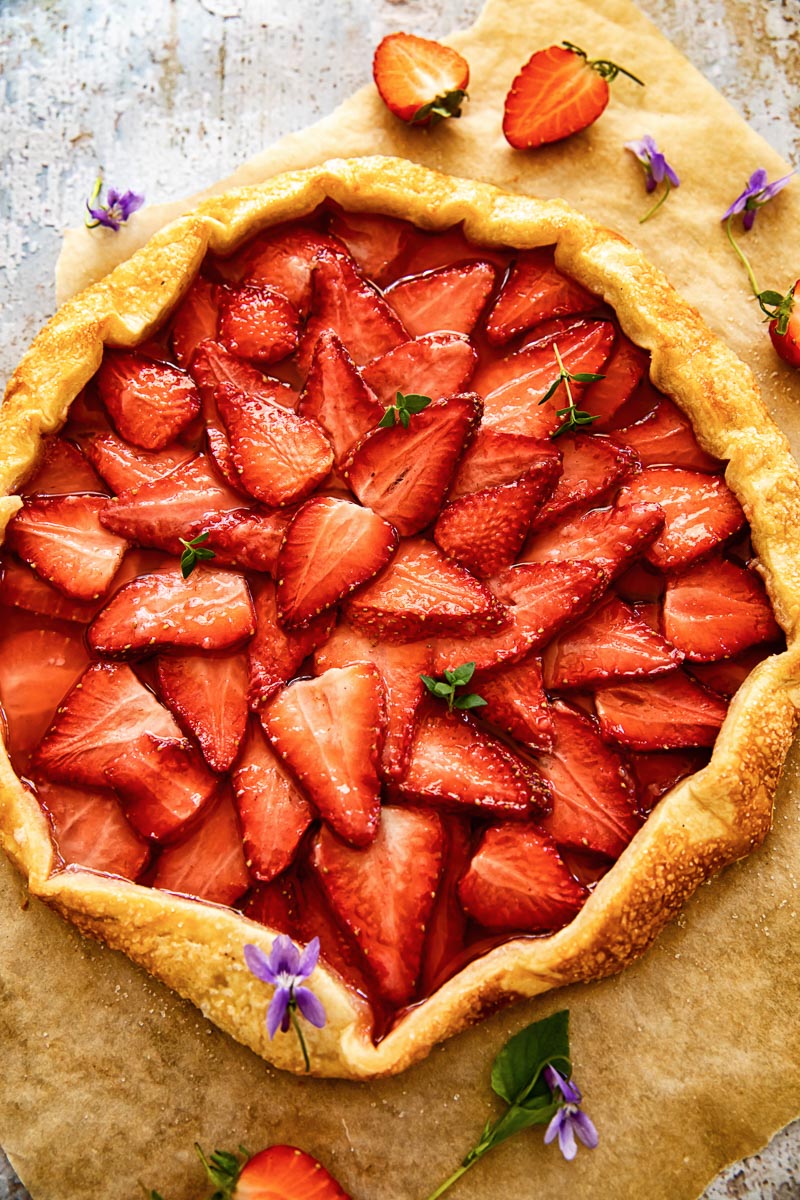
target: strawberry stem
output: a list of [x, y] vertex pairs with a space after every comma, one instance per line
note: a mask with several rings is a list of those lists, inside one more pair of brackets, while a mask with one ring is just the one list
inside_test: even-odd
[[600, 76], [610, 82], [614, 80], [619, 73], [623, 74], [641, 86], [645, 86], [643, 81], [624, 68], [609, 60], [589, 60], [585, 51], [569, 41], [563, 40], [562, 45], [586, 61], [586, 65], [597, 72]]
[[663, 192], [656, 202], [639, 220], [640, 224], [645, 222], [653, 216], [665, 202], [672, 188], [672, 186], [668, 178], [665, 178], [665, 187]]

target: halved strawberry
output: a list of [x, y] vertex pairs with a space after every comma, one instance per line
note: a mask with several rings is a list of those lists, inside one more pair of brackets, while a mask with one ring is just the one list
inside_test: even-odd
[[588, 411], [599, 418], [592, 426], [592, 430], [601, 431], [615, 426], [617, 414], [631, 397], [648, 370], [650, 356], [647, 351], [640, 348], [618, 331], [612, 350], [602, 369], [604, 378], [587, 385], [582, 397], [582, 405]]
[[320, 426], [314, 421], [288, 410], [262, 394], [245, 393], [228, 383], [222, 383], [216, 389], [214, 399], [230, 440], [234, 466], [244, 488], [254, 497], [273, 507], [283, 506], [305, 498], [327, 475], [333, 463], [333, 452]]
[[144, 837], [158, 841], [173, 840], [191, 827], [198, 815], [217, 791], [218, 780], [208, 769], [194, 746], [186, 739], [163, 738], [144, 731], [105, 767], [106, 782], [119, 794], [127, 820]]
[[10, 555], [6, 555], [0, 567], [0, 603], [10, 608], [18, 608], [58, 620], [88, 623], [98, 611], [103, 601], [84, 601], [71, 599], [39, 577], [31, 568]]
[[398, 1007], [410, 1002], [415, 992], [420, 970], [425, 929], [432, 910], [442, 864], [443, 837], [441, 821], [435, 813], [411, 808], [383, 807], [376, 839], [365, 851], [346, 846], [324, 827], [314, 843], [312, 861], [335, 915], [354, 936], [377, 983], [382, 998]]
[[142, 575], [120, 588], [91, 624], [87, 633], [89, 645], [96, 653], [114, 657], [131, 657], [165, 648], [191, 647], [207, 650], [223, 650], [238, 646], [255, 632], [255, 616], [246, 581], [239, 573], [217, 570], [200, 564], [187, 579], [175, 567]]
[[126, 819], [118, 800], [111, 790], [73, 788], [38, 778], [35, 784], [36, 798], [49, 819], [56, 852], [65, 866], [76, 866], [135, 881], [142, 873], [150, 858], [150, 848], [145, 840], [136, 833]]
[[671, 466], [712, 473], [720, 472], [723, 464], [717, 459], [703, 451], [698, 444], [689, 419], [665, 396], [648, 415], [634, 424], [616, 430], [614, 434], [615, 439], [633, 448], [644, 466], [657, 466], [667, 464]]
[[523, 744], [537, 750], [550, 750], [553, 744], [554, 730], [552, 712], [543, 688], [541, 661], [531, 654], [518, 663], [507, 665], [487, 678], [474, 677], [473, 686], [487, 703], [480, 713], [480, 717]]
[[662, 598], [665, 588], [665, 576], [653, 568], [643, 560], [637, 559], [625, 572], [616, 579], [614, 590], [625, 600], [631, 603], [638, 604], [644, 603], [658, 605]]
[[467, 393], [438, 400], [412, 416], [408, 428], [398, 421], [391, 427], [373, 429], [357, 442], [343, 469], [344, 476], [360, 502], [393, 524], [402, 537], [408, 537], [418, 533], [435, 519], [441, 508], [460, 459], [480, 420], [482, 405], [477, 395]]
[[529, 474], [511, 483], [501, 484], [460, 498], [447, 504], [440, 513], [433, 531], [435, 543], [451, 558], [456, 559], [480, 579], [492, 576], [515, 561], [525, 542], [541, 491], [540, 480]]
[[227, 790], [223, 789], [218, 800], [201, 818], [197, 826], [179, 843], [165, 847], [159, 855], [151, 882], [153, 887], [225, 905], [232, 905], [249, 887], [250, 881], [244, 858], [242, 839], [234, 806]]
[[[40, 617], [21, 615], [13, 621], [4, 621], [0, 630], [0, 704], [7, 723], [7, 733], [3, 735], [10, 755], [18, 771], [27, 765], [28, 757], [52, 722], [58, 706], [85, 670], [89, 662], [82, 630], [74, 627], [43, 628]], [[102, 774], [97, 782], [103, 783]]]
[[522, 435], [489, 429], [482, 425], [467, 449], [459, 465], [448, 499], [452, 501], [487, 488], [516, 481], [524, 476], [530, 476], [538, 480], [539, 500], [543, 501], [553, 488], [561, 470], [562, 455], [552, 442]]
[[372, 664], [357, 664], [343, 669], [330, 669], [317, 678], [292, 682], [258, 713], [268, 737], [313, 802], [323, 819], [351, 845], [366, 846], [375, 839], [380, 817], [380, 786], [378, 770], [385, 725], [383, 686], [379, 672]]
[[178, 443], [159, 452], [145, 451], [132, 446], [112, 433], [92, 435], [83, 445], [86, 456], [112, 490], [117, 493], [163, 478], [178, 467], [189, 463], [195, 456], [195, 451]]
[[200, 343], [206, 339], [216, 339], [218, 329], [220, 288], [202, 276], [197, 276], [181, 302], [174, 315], [171, 331], [171, 344], [178, 362], [183, 369], [189, 370], [193, 354]]
[[686, 777], [694, 774], [708, 763], [708, 753], [702, 750], [690, 750], [670, 751], [648, 754], [628, 753], [627, 759], [636, 783], [639, 811], [647, 815], [663, 795]]
[[533, 533], [521, 556], [521, 561], [528, 562], [562, 561], [576, 559], [590, 561], [601, 567], [610, 579], [622, 573], [630, 563], [651, 545], [664, 527], [664, 512], [657, 503], [640, 503], [619, 499], [612, 508], [591, 509], [547, 530]]
[[333, 214], [329, 227], [330, 233], [345, 246], [365, 276], [382, 287], [391, 279], [396, 265], [414, 232], [414, 228], [409, 222], [381, 214], [339, 211]]
[[595, 691], [595, 702], [603, 736], [635, 750], [654, 750], [713, 745], [727, 712], [727, 703], [689, 678], [680, 668], [660, 679], [624, 682]]
[[779, 643], [770, 645], [762, 644], [751, 648], [729, 659], [703, 663], [687, 663], [688, 670], [703, 685], [730, 700], [744, 681], [761, 662], [772, 654], [780, 652], [784, 647]]
[[323, 329], [328, 329], [337, 334], [358, 366], [386, 353], [407, 340], [407, 334], [393, 310], [373, 287], [361, 277], [352, 261], [344, 256], [324, 251], [318, 257], [312, 280], [312, 313], [301, 340], [298, 361], [301, 371], [307, 371], [316, 341]]
[[458, 888], [460, 900], [468, 915], [490, 930], [535, 932], [558, 929], [569, 922], [580, 910], [590, 894], [571, 875], [560, 856], [552, 839], [533, 824], [504, 823], [489, 828], [485, 833]]
[[536, 771], [520, 759], [500, 741], [477, 727], [466, 712], [446, 711], [444, 705], [431, 701], [415, 730], [407, 769], [403, 777], [392, 785], [392, 797], [402, 801], [462, 810], [472, 810], [483, 818], [496, 816], [523, 818], [530, 816], [532, 807], [541, 808], [547, 805], [547, 791]]
[[462, 567], [448, 559], [432, 544], [420, 538], [403, 540], [392, 562], [376, 581], [365, 586], [347, 603], [346, 610], [348, 620], [363, 632], [411, 642], [432, 635], [449, 633], [462, 636], [497, 631], [509, 622], [489, 590]]
[[247, 698], [248, 682], [247, 659], [243, 653], [222, 655], [201, 653], [159, 657], [157, 665], [158, 689], [164, 701], [174, 714], [182, 727], [197, 739], [206, 761], [213, 771], [222, 773], [228, 770], [237, 756], [246, 729], [248, 710]]
[[562, 473], [551, 496], [535, 516], [533, 528], [543, 528], [562, 519], [591, 500], [595, 506], [608, 499], [616, 488], [627, 478], [639, 469], [639, 461], [635, 453], [626, 446], [622, 446], [615, 440], [600, 434], [577, 434], [564, 440], [560, 448], [563, 454]]
[[219, 341], [229, 350], [240, 357], [265, 365], [280, 361], [296, 349], [299, 336], [299, 313], [285, 296], [271, 288], [260, 285], [248, 284], [235, 289], [220, 289]]
[[192, 378], [184, 371], [168, 363], [159, 362], [132, 351], [106, 350], [96, 380], [99, 395], [120, 435], [127, 441], [141, 449], [153, 451], [162, 450], [172, 442], [200, 411], [200, 398]]
[[52, 779], [77, 784], [106, 786], [105, 771], [109, 764], [144, 732], [163, 738], [180, 739], [181, 734], [172, 716], [140, 682], [128, 666], [123, 664], [95, 663], [87, 668], [58, 710], [54, 722], [39, 746], [35, 756], [36, 768]]
[[329, 637], [335, 622], [335, 614], [323, 613], [304, 627], [296, 630], [288, 630], [278, 623], [278, 615], [275, 585], [269, 580], [261, 580], [253, 587], [253, 594], [256, 616], [256, 633], [247, 648], [249, 679], [249, 702], [251, 708], [257, 709], [267, 702], [273, 694], [294, 676], [306, 657]]
[[380, 96], [391, 112], [400, 119], [414, 125], [431, 125], [444, 118], [459, 116], [469, 80], [469, 66], [461, 54], [439, 42], [402, 32], [385, 36], [376, 49], [373, 61], [373, 77]]
[[661, 570], [682, 568], [734, 536], [745, 524], [745, 517], [738, 500], [722, 478], [671, 467], [649, 467], [634, 479], [620, 496], [627, 502], [658, 504], [665, 516], [665, 527], [644, 552], [648, 561]]
[[203, 401], [203, 416], [208, 426], [209, 416], [213, 416], [215, 391], [220, 383], [230, 383], [240, 392], [260, 395], [284, 408], [295, 409], [298, 398], [297, 393], [289, 384], [265, 375], [255, 366], [234, 354], [219, 341], [205, 340], [199, 344], [191, 362], [190, 372], [196, 383]]
[[260, 235], [246, 244], [245, 250], [224, 265], [231, 270], [236, 281], [266, 286], [280, 292], [302, 315], [307, 312], [311, 304], [312, 272], [322, 254], [345, 255], [345, 247], [336, 238], [301, 225], [284, 225]]
[[468, 338], [458, 333], [429, 334], [404, 342], [370, 362], [362, 372], [364, 380], [384, 407], [394, 404], [396, 393], [423, 395], [435, 401], [464, 391], [475, 369], [477, 355]]
[[391, 525], [369, 509], [335, 497], [315, 496], [302, 506], [287, 529], [278, 557], [276, 572], [279, 622], [289, 627], [302, 626], [343, 599], [382, 570], [393, 556], [398, 544], [397, 532]]
[[500, 346], [544, 321], [556, 317], [587, 312], [600, 306], [599, 299], [556, 267], [553, 248], [546, 246], [520, 253], [516, 258], [486, 321], [486, 334], [491, 345]]
[[248, 1159], [238, 1176], [233, 1196], [237, 1200], [349, 1200], [348, 1195], [318, 1161], [303, 1151], [289, 1145], [274, 1145]]
[[441, 813], [441, 820], [445, 840], [442, 872], [436, 898], [426, 931], [419, 991], [422, 996], [430, 995], [452, 974], [454, 962], [463, 951], [467, 932], [467, 918], [458, 898], [458, 882], [469, 866], [472, 846], [471, 822], [459, 813]]
[[[800, 290], [800, 279], [790, 287], [786, 295], [782, 299], [774, 317], [769, 323], [769, 335], [776, 352], [786, 363], [796, 368], [800, 367], [800, 305], [796, 295]], [[785, 320], [785, 329], [781, 330]]]
[[631, 608], [616, 596], [611, 595], [592, 614], [577, 625], [564, 632], [546, 647], [543, 660], [544, 683], [548, 689], [585, 688], [613, 679], [658, 675], [670, 671], [680, 664], [684, 655], [657, 633]]
[[305, 797], [297, 788], [256, 723], [251, 722], [247, 738], [232, 776], [234, 794], [242, 826], [246, 862], [251, 874], [258, 880], [269, 881], [286, 869], [293, 859], [301, 838], [313, 819], [314, 813]]
[[664, 632], [671, 642], [691, 660], [703, 662], [733, 656], [753, 645], [778, 639], [781, 635], [762, 582], [756, 574], [731, 562], [715, 557], [691, 567], [668, 581], [664, 601]]
[[590, 851], [617, 859], [642, 823], [635, 813], [636, 795], [630, 775], [621, 756], [603, 742], [593, 721], [560, 700], [556, 700], [551, 710], [556, 734], [553, 750], [537, 757], [537, 764], [551, 787], [553, 796], [552, 811], [540, 820], [540, 825], [559, 845], [582, 851]]
[[86, 601], [96, 599], [106, 594], [120, 566], [127, 547], [126, 540], [104, 527], [99, 518], [108, 506], [108, 498], [88, 495], [28, 499], [7, 525], [6, 545], [13, 550], [36, 571], [39, 576], [73, 599]]
[[494, 287], [497, 271], [490, 262], [477, 260], [459, 263], [423, 274], [404, 278], [385, 291], [385, 297], [397, 314], [411, 337], [416, 338], [426, 334], [447, 331], [470, 335]]
[[317, 420], [326, 433], [333, 447], [336, 463], [341, 464], [360, 437], [379, 424], [385, 410], [365, 383], [348, 352], [337, 335], [330, 330], [322, 330], [315, 346], [307, 379], [297, 409], [302, 415]]
[[78, 447], [62, 438], [51, 437], [43, 439], [38, 465], [34, 475], [27, 481], [21, 490], [22, 496], [57, 496], [88, 492], [102, 493], [106, 490], [103, 483]]
[[208, 535], [203, 545], [214, 553], [216, 565], [237, 567], [242, 569], [268, 573], [274, 576], [277, 565], [278, 553], [287, 528], [295, 514], [295, 510], [286, 508], [274, 510], [256, 508], [216, 514], [204, 522], [202, 532]]

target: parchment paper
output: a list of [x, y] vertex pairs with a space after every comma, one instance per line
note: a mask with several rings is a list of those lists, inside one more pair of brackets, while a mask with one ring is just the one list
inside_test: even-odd
[[[800, 1111], [800, 1061], [797, 863], [800, 859], [800, 754], [794, 748], [779, 791], [775, 827], [764, 847], [703, 888], [643, 960], [613, 980], [564, 990], [507, 1011], [434, 1051], [426, 1062], [397, 1078], [370, 1084], [298, 1079], [280, 1074], [211, 1026], [194, 1010], [118, 955], [88, 941], [36, 902], [26, 903], [23, 885], [7, 863], [1, 862], [0, 1029], [5, 1085], [0, 1096], [0, 1139], [36, 1200], [120, 1200], [138, 1195], [138, 1180], [176, 1200], [205, 1195], [191, 1143], [231, 1148], [289, 1141], [322, 1158], [356, 1200], [423, 1200], [460, 1160], [494, 1110], [489, 1085], [490, 1062], [506, 1038], [528, 1021], [566, 1005], [571, 1009], [573, 1057], [587, 1108], [600, 1130], [600, 1148], [569, 1165], [533, 1131], [510, 1140], [463, 1179], [452, 1195], [465, 1199], [558, 1197], [566, 1187], [572, 1200], [691, 1200], [725, 1164], [754, 1151]], [[333, 157], [386, 152], [539, 196], [561, 196], [636, 241], [753, 368], [777, 421], [800, 447], [799, 376], [778, 363], [718, 219], [758, 165], [775, 178], [788, 168], [627, 0], [513, 2], [490, 0], [475, 27], [450, 39], [469, 57], [473, 79], [468, 114], [429, 133], [401, 128], [368, 87], [310, 130], [286, 138], [219, 185], [241, 184]], [[603, 120], [570, 142], [524, 155], [507, 148], [500, 129], [503, 96], [519, 66], [534, 49], [566, 38], [580, 41], [596, 56], [617, 59], [647, 81], [644, 90], [619, 78]], [[60, 298], [104, 273], [189, 202], [143, 210], [121, 234], [69, 232], [59, 267]], [[800, 221], [800, 184], [761, 213], [746, 245], [762, 287], [786, 290], [799, 266], [790, 259]], [[652, 222], [637, 224], [647, 205], [639, 166], [621, 144], [650, 132], [681, 175], [682, 185]]]

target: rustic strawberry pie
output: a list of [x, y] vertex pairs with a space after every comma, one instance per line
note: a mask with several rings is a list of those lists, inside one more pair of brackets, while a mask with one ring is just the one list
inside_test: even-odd
[[630, 245], [559, 203], [524, 199], [388, 158], [328, 164], [208, 201], [58, 313], [15, 372], [2, 411], [0, 693], [6, 724], [0, 823], [4, 844], [36, 895], [173, 986], [222, 1027], [281, 1067], [303, 1069], [296, 1041], [266, 1035], [264, 985], [247, 970], [245, 944], [270, 952], [276, 932], [322, 948], [312, 984], [328, 1020], [307, 1036], [315, 1073], [359, 1077], [401, 1070], [443, 1038], [508, 1000], [614, 972], [640, 954], [700, 881], [750, 850], [767, 832], [778, 774], [796, 723], [799, 474], [747, 371]]

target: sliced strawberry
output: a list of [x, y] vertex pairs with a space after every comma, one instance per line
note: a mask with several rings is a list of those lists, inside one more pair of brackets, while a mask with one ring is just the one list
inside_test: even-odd
[[414, 276], [444, 267], [477, 260], [489, 262], [496, 266], [501, 276], [508, 270], [510, 253], [501, 249], [497, 250], [475, 244], [466, 237], [460, 224], [443, 231], [427, 234], [419, 229], [415, 230], [415, 237], [408, 249], [403, 264], [403, 271], [406, 276]]
[[363, 378], [382, 405], [389, 406], [395, 403], [396, 393], [424, 395], [434, 401], [464, 391], [475, 369], [477, 355], [467, 337], [457, 333], [436, 333], [406, 341], [370, 362], [363, 370]]
[[102, 493], [106, 490], [103, 483], [78, 447], [60, 437], [50, 437], [43, 440], [36, 473], [29, 479], [21, 490], [24, 496], [57, 496], [88, 492]]
[[615, 439], [631, 447], [636, 453], [644, 466], [666, 465], [711, 473], [719, 472], [723, 464], [700, 448], [689, 420], [671, 401], [664, 397], [648, 415], [634, 424], [615, 431]]
[[614, 426], [616, 417], [647, 373], [650, 359], [649, 352], [641, 349], [618, 331], [613, 348], [602, 370], [604, 378], [587, 385], [582, 397], [582, 406], [593, 415], [599, 418], [592, 426], [593, 431], [602, 431]]
[[446, 505], [439, 516], [434, 529], [434, 540], [449, 557], [456, 559], [480, 579], [492, 576], [515, 561], [525, 542], [541, 491], [540, 481], [531, 474], [514, 482], [499, 485], [465, 496]]
[[598, 434], [576, 434], [563, 440], [561, 447], [563, 454], [562, 474], [550, 498], [536, 514], [533, 528], [542, 528], [561, 520], [591, 500], [595, 506], [608, 499], [620, 484], [640, 468], [636, 453], [611, 438]]
[[280, 361], [296, 349], [299, 336], [299, 313], [284, 295], [266, 286], [249, 284], [236, 289], [220, 289], [219, 340], [228, 350], [242, 358], [266, 365]]
[[728, 699], [732, 698], [744, 681], [759, 664], [772, 653], [780, 652], [784, 647], [780, 644], [760, 645], [747, 650], [732, 658], [712, 662], [686, 664], [692, 675], [698, 679], [700, 683]]
[[184, 371], [167, 363], [156, 361], [135, 352], [106, 350], [101, 366], [96, 377], [98, 392], [118, 432], [124, 439], [140, 449], [158, 451], [169, 445], [200, 411], [200, 398], [192, 378]]
[[578, 559], [590, 561], [601, 567], [610, 579], [620, 574], [657, 538], [664, 526], [664, 512], [657, 503], [634, 503], [630, 500], [620, 500], [610, 509], [591, 509], [545, 531], [534, 531], [521, 558], [527, 562], [563, 561], [569, 559]]
[[58, 629], [42, 627], [41, 618], [20, 614], [11, 619], [5, 614], [0, 630], [0, 704], [5, 718], [3, 735], [9, 753], [19, 774], [26, 767], [29, 755], [53, 720], [57, 707], [88, 665], [88, 657], [81, 629], [62, 626]]
[[268, 737], [327, 823], [351, 845], [366, 846], [375, 839], [380, 817], [380, 787], [378, 772], [385, 722], [383, 687], [380, 674], [372, 664], [361, 664], [327, 671], [317, 678], [291, 683], [258, 713]]
[[73, 599], [86, 601], [96, 599], [106, 594], [119, 568], [127, 547], [125, 539], [111, 532], [100, 523], [99, 517], [109, 504], [106, 497], [80, 495], [28, 499], [8, 524], [5, 543], [36, 571], [39, 576]]
[[487, 338], [492, 345], [500, 346], [544, 321], [556, 317], [587, 312], [598, 307], [600, 301], [582, 286], [555, 267], [553, 247], [540, 247], [518, 255], [487, 318], [486, 327]]
[[77, 622], [85, 624], [91, 621], [101, 605], [102, 601], [88, 601], [72, 600], [42, 579], [29, 567], [8, 554], [2, 564], [2, 577], [0, 581], [0, 603], [10, 608], [17, 608], [54, 619]]
[[251, 881], [245, 864], [241, 835], [234, 806], [228, 793], [223, 790], [218, 801], [204, 813], [199, 823], [180, 843], [168, 846], [161, 851], [151, 883], [153, 887], [223, 905], [232, 905], [247, 889]]
[[298, 397], [294, 389], [288, 384], [264, 375], [259, 369], [228, 350], [220, 341], [206, 340], [199, 344], [191, 362], [190, 370], [203, 400], [203, 415], [207, 425], [209, 416], [215, 413], [214, 398], [217, 386], [222, 383], [232, 384], [238, 391], [261, 396], [285, 408], [294, 409], [297, 403]]
[[247, 660], [244, 654], [215, 655], [202, 653], [160, 657], [157, 666], [158, 689], [164, 701], [174, 714], [181, 726], [197, 739], [206, 761], [213, 771], [220, 772], [228, 771], [237, 755], [246, 730], [248, 709], [247, 699], [248, 681]]
[[391, 427], [374, 429], [359, 440], [343, 468], [345, 478], [360, 502], [393, 524], [402, 537], [415, 535], [436, 519], [453, 478], [458, 462], [480, 421], [482, 406], [477, 395], [467, 393], [436, 401], [411, 417], [407, 429], [398, 421]]
[[645, 562], [637, 559], [624, 573], [617, 578], [614, 589], [624, 600], [634, 603], [643, 603], [658, 604], [662, 597], [665, 589], [665, 577]]
[[94, 620], [87, 633], [89, 645], [96, 653], [114, 657], [131, 657], [165, 648], [198, 648], [206, 650], [223, 650], [238, 646], [255, 632], [255, 615], [246, 582], [240, 574], [200, 565], [185, 579], [178, 568], [169, 568], [141, 576], [120, 588]]
[[181, 538], [188, 540], [205, 528], [205, 523], [218, 514], [242, 509], [245, 503], [241, 495], [224, 484], [213, 468], [207, 455], [199, 455], [190, 462], [177, 468], [168, 475], [124, 492], [105, 506], [101, 514], [101, 523], [108, 529], [142, 546], [151, 546], [174, 553], [181, 553]]
[[287, 528], [295, 514], [295, 510], [285, 509], [271, 510], [258, 508], [217, 514], [204, 522], [202, 532], [209, 534], [203, 545], [215, 554], [215, 565], [236, 567], [274, 575], [277, 565], [278, 553]]
[[762, 582], [755, 573], [730, 562], [715, 557], [690, 568], [668, 582], [664, 602], [664, 631], [669, 640], [690, 659], [701, 662], [730, 657], [756, 644], [779, 639], [781, 635]]
[[416, 125], [431, 125], [445, 117], [458, 117], [469, 80], [468, 62], [455, 50], [436, 41], [401, 32], [385, 36], [376, 49], [373, 61], [373, 77], [380, 96], [391, 112], [401, 120]]
[[242, 484], [250, 494], [270, 506], [278, 507], [307, 497], [329, 472], [333, 462], [333, 452], [321, 428], [316, 422], [286, 409], [261, 394], [245, 394], [226, 382], [216, 389], [215, 401], [230, 440], [234, 466]]
[[180, 466], [188, 464], [195, 456], [195, 450], [177, 444], [157, 452], [145, 451], [135, 448], [112, 433], [94, 435], [84, 443], [85, 454], [113, 492], [119, 493], [164, 477]]
[[640, 820], [635, 814], [636, 796], [629, 773], [621, 757], [601, 740], [593, 721], [560, 700], [556, 700], [551, 711], [555, 728], [555, 742], [552, 751], [538, 756], [537, 763], [553, 794], [552, 812], [540, 819], [540, 825], [559, 845], [582, 851], [590, 851], [617, 859], [640, 826]]
[[486, 488], [514, 482], [524, 476], [536, 477], [539, 487], [538, 500], [543, 501], [551, 491], [561, 471], [562, 455], [552, 442], [513, 433], [506, 433], [481, 426], [461, 461], [448, 498], [453, 501], [469, 494], [482, 491]]
[[395, 267], [414, 233], [414, 228], [409, 222], [380, 214], [341, 211], [333, 214], [329, 228], [332, 235], [345, 246], [365, 276], [382, 287], [393, 277]]
[[382, 570], [393, 556], [398, 544], [397, 530], [371, 510], [333, 497], [317, 496], [306, 502], [289, 525], [280, 550], [276, 569], [279, 622], [289, 627], [302, 626], [347, 596]]
[[90, 786], [106, 786], [105, 769], [145, 731], [160, 738], [180, 739], [181, 734], [172, 716], [140, 682], [127, 665], [120, 664], [96, 663], [89, 667], [66, 697], [35, 756], [36, 767], [51, 779]]
[[457, 813], [442, 813], [441, 818], [445, 841], [442, 874], [435, 902], [428, 924], [424, 949], [419, 991], [422, 996], [431, 995], [452, 973], [454, 960], [463, 952], [467, 931], [467, 919], [458, 897], [458, 883], [470, 864], [472, 843], [469, 820]]
[[407, 340], [407, 334], [393, 310], [373, 287], [361, 277], [350, 259], [324, 251], [318, 258], [313, 276], [312, 313], [301, 341], [298, 359], [301, 371], [308, 369], [315, 344], [323, 329], [328, 329], [337, 334], [358, 366], [386, 353]]
[[712, 746], [727, 712], [727, 703], [695, 682], [680, 669], [660, 679], [624, 682], [595, 691], [595, 702], [603, 736], [635, 750], [655, 750], [679, 748], [687, 746]]
[[345, 255], [346, 249], [337, 239], [302, 225], [284, 225], [265, 233], [248, 242], [244, 250], [226, 263], [226, 276], [240, 282], [266, 286], [281, 293], [304, 315], [311, 305], [312, 273], [322, 254]]
[[473, 677], [473, 686], [487, 703], [480, 713], [481, 718], [523, 744], [537, 750], [551, 750], [554, 737], [554, 727], [551, 709], [543, 688], [541, 662], [537, 657], [529, 655], [519, 663], [507, 665], [488, 678]]
[[722, 478], [670, 467], [649, 467], [635, 478], [621, 495], [629, 502], [658, 504], [665, 514], [665, 527], [644, 553], [649, 561], [660, 570], [682, 568], [734, 536], [744, 525], [745, 517], [739, 502]]
[[54, 846], [64, 866], [76, 866], [135, 881], [142, 873], [150, 858], [150, 849], [146, 841], [137, 834], [125, 818], [119, 802], [111, 791], [73, 788], [41, 779], [36, 781], [36, 798], [50, 821]]
[[263, 1150], [249, 1159], [239, 1174], [234, 1193], [236, 1200], [349, 1200], [348, 1195], [318, 1161], [303, 1151], [289, 1145], [276, 1145]]
[[196, 749], [185, 739], [168, 739], [143, 732], [109, 763], [105, 770], [106, 781], [119, 795], [127, 818], [133, 827], [144, 837], [158, 841], [174, 840], [191, 827], [198, 815], [216, 792], [219, 781], [209, 771]]
[[324, 827], [315, 842], [312, 861], [336, 916], [357, 941], [383, 998], [397, 1007], [409, 1003], [415, 992], [421, 965], [425, 928], [432, 910], [442, 864], [443, 840], [442, 824], [435, 813], [409, 808], [384, 807], [374, 843], [365, 850], [350, 849]]
[[411, 642], [431, 635], [451, 633], [462, 636], [496, 631], [507, 624], [507, 618], [489, 590], [463, 568], [445, 557], [434, 545], [420, 538], [403, 540], [390, 565], [375, 582], [369, 584], [348, 602], [346, 609], [348, 620], [363, 632]]
[[682, 660], [683, 654], [651, 628], [635, 611], [617, 597], [611, 595], [591, 615], [556, 638], [545, 650], [543, 661], [544, 682], [548, 689], [591, 687], [609, 680], [658, 675], [674, 669]]
[[240, 758], [232, 775], [233, 789], [242, 827], [246, 862], [251, 874], [258, 880], [269, 881], [286, 869], [293, 859], [301, 838], [313, 819], [314, 814], [309, 804], [289, 776], [256, 723], [252, 723]]
[[317, 340], [305, 386], [299, 401], [298, 410], [303, 416], [315, 419], [325, 431], [334, 449], [336, 464], [341, 464], [360, 437], [379, 424], [385, 410], [365, 383], [342, 342], [333, 331], [323, 330]]
[[431, 702], [416, 729], [406, 773], [392, 788], [392, 795], [399, 800], [426, 805], [430, 804], [457, 810], [475, 810], [477, 815], [526, 818], [530, 815], [532, 806], [543, 807], [547, 802], [547, 791], [535, 770], [524, 763], [500, 741], [478, 728], [466, 713], [447, 710], [444, 705]]
[[608, 104], [610, 94], [608, 81], [588, 62], [585, 53], [561, 46], [550, 46], [533, 54], [514, 79], [505, 101], [503, 123], [503, 133], [510, 145], [517, 149], [529, 149], [560, 140], [586, 128], [598, 119]]
[[550, 837], [532, 824], [504, 823], [487, 829], [458, 888], [461, 903], [468, 915], [490, 930], [532, 932], [560, 929], [578, 913], [588, 897], [588, 892], [570, 874]]
[[648, 814], [663, 795], [686, 777], [694, 774], [708, 763], [708, 753], [701, 750], [685, 750], [646, 754], [628, 753], [627, 759], [636, 782], [639, 812]]
[[171, 343], [179, 365], [185, 370], [189, 370], [193, 354], [200, 343], [206, 339], [216, 339], [219, 320], [219, 294], [220, 290], [217, 286], [201, 276], [197, 276], [174, 314], [171, 332]]
[[276, 691], [293, 677], [307, 656], [328, 638], [335, 621], [334, 614], [324, 613], [301, 629], [290, 631], [278, 624], [278, 619], [275, 584], [265, 579], [253, 589], [257, 623], [255, 635], [248, 646], [249, 694], [250, 707], [256, 709], [265, 704]]
[[459, 263], [420, 275], [404, 278], [387, 290], [385, 296], [413, 339], [431, 333], [447, 331], [470, 335], [494, 287], [497, 271], [489, 261], [477, 261]]

